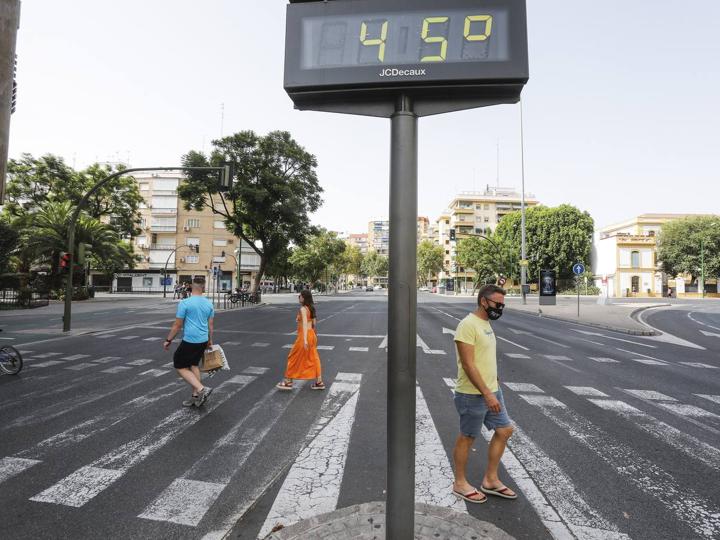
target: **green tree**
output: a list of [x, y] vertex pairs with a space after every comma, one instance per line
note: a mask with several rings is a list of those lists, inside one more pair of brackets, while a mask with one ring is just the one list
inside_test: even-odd
[[365, 276], [372, 277], [385, 277], [388, 275], [389, 265], [388, 257], [379, 254], [373, 250], [366, 255], [362, 263], [362, 272]]
[[720, 216], [696, 216], [672, 221], [663, 224], [657, 240], [658, 258], [664, 271], [673, 277], [682, 274], [689, 274], [695, 283], [701, 274], [702, 259], [701, 244], [703, 244], [705, 276], [714, 277], [720, 276]]
[[[527, 256], [529, 261], [528, 276], [529, 282], [538, 277], [540, 269], [554, 269], [561, 279], [573, 278], [572, 265], [579, 260], [589, 266], [594, 226], [594, 221], [589, 214], [570, 205], [564, 204], [554, 208], [539, 206], [528, 208], [526, 212]], [[519, 264], [521, 252], [521, 212], [514, 212], [503, 217], [495, 232], [495, 236], [508, 247], [509, 261], [511, 261], [511, 277], [518, 280], [520, 273]]]
[[18, 245], [19, 239], [19, 234], [6, 220], [0, 219], [0, 274], [9, 270], [10, 257], [15, 251]]
[[269, 264], [282, 255], [289, 244], [302, 246], [315, 229], [310, 223], [310, 214], [318, 210], [322, 203], [320, 186], [316, 174], [317, 160], [294, 140], [288, 132], [276, 131], [260, 137], [252, 131], [243, 131], [213, 142], [214, 149], [209, 157], [192, 150], [181, 159], [184, 166], [217, 166], [227, 160], [235, 164], [235, 176], [232, 188], [226, 193], [220, 193], [217, 175], [198, 172], [189, 173], [188, 180], [177, 189], [187, 208], [200, 210], [205, 207], [224, 218], [227, 228], [250, 245], [260, 257], [260, 267], [253, 285], [256, 289]]
[[95, 269], [99, 271], [108, 278], [112, 278], [114, 274], [130, 268], [134, 268], [139, 259], [138, 255], [134, 254], [132, 244], [125, 241], [116, 242], [113, 249], [103, 249], [102, 253], [95, 253], [95, 246], [91, 255], [91, 268]]
[[511, 252], [510, 246], [496, 235], [489, 232], [486, 236], [491, 240], [476, 236], [463, 239], [458, 242], [457, 255], [457, 262], [459, 266], [473, 270], [475, 274], [475, 285], [495, 280], [501, 274], [506, 275], [509, 270], [507, 262]]
[[437, 274], [443, 270], [444, 258], [444, 251], [441, 246], [437, 246], [428, 240], [424, 240], [418, 245], [417, 252], [417, 277], [418, 285], [422, 286], [431, 280], [432, 276]]
[[[14, 219], [14, 223], [21, 228], [26, 228], [32, 220], [33, 215], [49, 203], [69, 202], [73, 205], [77, 205], [83, 195], [87, 192], [100, 180], [122, 169], [104, 165], [95, 164], [79, 172], [66, 165], [62, 158], [51, 155], [35, 158], [29, 154], [23, 154], [19, 160], [10, 160], [8, 167], [8, 185], [5, 212]], [[108, 218], [111, 226], [121, 237], [136, 235], [140, 218], [138, 210], [143, 200], [134, 177], [127, 176], [119, 178], [97, 191], [89, 200], [85, 210], [87, 215], [97, 219]]]
[[353, 275], [357, 277], [362, 277], [364, 276], [362, 267], [364, 258], [364, 256], [359, 247], [352, 245], [347, 245], [340, 264], [341, 272], [347, 275]]
[[307, 243], [294, 249], [289, 261], [296, 276], [313, 284], [321, 280], [326, 274], [330, 276], [335, 273], [332, 267], [338, 268], [341, 266], [346, 247], [345, 243], [334, 233], [321, 229], [317, 234], [310, 238]]

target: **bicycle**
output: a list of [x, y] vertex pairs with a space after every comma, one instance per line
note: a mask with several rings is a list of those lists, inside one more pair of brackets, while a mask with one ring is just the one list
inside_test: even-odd
[[0, 346], [0, 371], [10, 375], [17, 375], [21, 370], [23, 366], [23, 361], [22, 356], [18, 350], [9, 345]]

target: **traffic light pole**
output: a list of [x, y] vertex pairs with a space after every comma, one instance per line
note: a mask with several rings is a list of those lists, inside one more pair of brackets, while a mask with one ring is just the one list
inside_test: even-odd
[[417, 242], [417, 119], [410, 98], [401, 95], [396, 104], [396, 109], [391, 119], [390, 214], [390, 227], [387, 392], [387, 478], [386, 537], [395, 540], [413, 540], [414, 527], [416, 384], [416, 308], [417, 300], [416, 277]]
[[90, 197], [102, 187], [111, 181], [119, 177], [127, 175], [134, 172], [149, 171], [194, 171], [219, 172], [223, 174], [225, 167], [154, 167], [150, 168], [135, 168], [122, 170], [112, 174], [96, 183], [79, 201], [72, 215], [68, 228], [68, 233], [67, 252], [69, 255], [69, 269], [65, 292], [63, 323], [63, 332], [71, 331], [72, 301], [75, 255], [75, 234], [77, 223], [80, 213], [87, 203]]
[[522, 183], [521, 190], [521, 272], [521, 283], [522, 303], [527, 305], [527, 296], [526, 292], [527, 278], [527, 266], [525, 265], [526, 257], [526, 216], [525, 193], [525, 173], [524, 150], [524, 134], [523, 111], [522, 98], [520, 101], [521, 145], [521, 179]]
[[8, 159], [10, 119], [12, 112], [13, 89], [16, 43], [21, 9], [20, 0], [0, 0], [0, 128], [0, 205], [3, 204], [6, 168]]

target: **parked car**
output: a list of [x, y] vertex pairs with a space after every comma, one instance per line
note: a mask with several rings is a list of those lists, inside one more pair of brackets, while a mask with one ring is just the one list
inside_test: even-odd
[[424, 292], [428, 292], [431, 290], [428, 287], [424, 286], [419, 288], [419, 291]]
[[365, 289], [366, 292], [372, 292], [374, 290], [372, 286], [366, 286]]
[[381, 290], [384, 288], [380, 285], [376, 285], [374, 288], [374, 290]]

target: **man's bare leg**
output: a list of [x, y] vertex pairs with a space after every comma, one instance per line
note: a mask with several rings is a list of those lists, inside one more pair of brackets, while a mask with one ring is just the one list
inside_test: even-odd
[[[457, 438], [453, 453], [454, 469], [455, 480], [453, 486], [453, 490], [462, 494], [466, 494], [476, 489], [468, 483], [466, 476], [466, 467], [470, 450], [475, 440], [474, 438], [465, 436], [461, 434]], [[481, 493], [470, 498], [479, 501], [487, 498]]]
[[203, 386], [199, 379], [195, 374], [193, 370], [186, 368], [176, 369], [178, 373], [193, 389], [194, 394], [198, 394], [203, 388]]
[[[502, 428], [496, 428], [489, 444], [488, 453], [488, 462], [486, 471], [482, 483], [483, 488], [496, 489], [505, 486], [499, 479], [498, 474], [498, 469], [500, 461], [505, 450], [509, 439], [513, 432], [513, 427], [510, 426]], [[513, 491], [508, 489], [507, 495], [514, 495]]]

